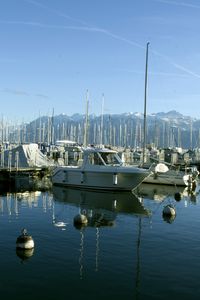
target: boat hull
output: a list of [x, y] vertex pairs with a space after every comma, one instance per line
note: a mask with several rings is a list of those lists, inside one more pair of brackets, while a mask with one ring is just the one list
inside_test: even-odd
[[55, 170], [52, 180], [54, 185], [67, 186], [75, 186], [80, 188], [108, 190], [131, 190], [135, 188], [149, 175], [148, 171], [142, 169], [122, 168], [120, 171], [118, 168], [110, 170], [106, 167], [102, 167], [102, 169], [97, 171], [92, 169], [84, 170], [77, 168], [64, 167], [60, 167]]

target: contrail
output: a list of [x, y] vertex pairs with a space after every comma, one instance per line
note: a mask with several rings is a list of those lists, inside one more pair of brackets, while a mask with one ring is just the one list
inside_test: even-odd
[[[151, 71], [147, 72], [151, 75], [156, 76], [160, 75], [163, 76], [178, 77], [183, 78], [187, 78], [190, 76], [188, 76], [189, 74], [172, 73], [166, 72], [152, 72]], [[144, 75], [144, 72], [140, 71], [133, 70], [129, 69], [116, 69], [122, 72], [134, 73], [135, 74], [140, 75]]]
[[184, 72], [189, 74], [197, 78], [200, 78], [200, 75], [182, 66], [178, 64], [174, 63], [173, 64], [176, 68], [181, 70], [184, 71]]
[[0, 21], [1, 24], [20, 25], [25, 25], [30, 26], [43, 28], [58, 29], [71, 29], [75, 30], [90, 31], [102, 31], [97, 28], [93, 28], [80, 26], [73, 26], [55, 25], [50, 25], [42, 23], [37, 22], [19, 21], [8, 21], [2, 20], [4, 21]]
[[47, 10], [50, 12], [51, 12], [57, 15], [73, 21], [75, 21], [83, 25], [87, 25], [87, 23], [79, 19], [73, 18], [72, 17], [61, 12], [57, 10], [52, 9], [45, 5], [38, 2], [34, 0], [23, 0], [26, 2], [34, 5]]
[[[14, 21], [0, 21], [1, 24], [7, 24], [24, 25], [37, 27], [44, 28], [56, 29], [71, 30], [83, 31], [94, 32], [102, 33], [103, 34], [113, 38], [114, 39], [124, 42], [142, 49], [146, 48], [142, 45], [138, 43], [120, 36], [112, 33], [110, 31], [100, 28], [96, 27], [76, 26], [71, 26], [49, 25], [42, 23], [34, 22]], [[200, 75], [172, 61], [171, 59], [164, 55], [154, 50], [151, 50], [152, 53], [162, 58], [168, 62], [175, 67], [175, 68], [180, 70], [197, 78], [200, 78]]]
[[[84, 27], [68, 26], [65, 27], [65, 26], [59, 28], [68, 29], [73, 29], [89, 31], [94, 31], [103, 33], [115, 39], [120, 40], [125, 42], [143, 49], [145, 49], [145, 47], [137, 43], [124, 38], [117, 35], [113, 34], [107, 30], [101, 28], [91, 27], [85, 22], [79, 19], [73, 18], [68, 15], [64, 14], [61, 12], [57, 10], [53, 10], [46, 6], [34, 0], [24, 0], [27, 2], [37, 6], [45, 9], [58, 15], [59, 16], [75, 21], [79, 22], [81, 24], [85, 25]], [[40, 24], [41, 28], [42, 26], [42, 24]], [[57, 26], [54, 28], [58, 28]], [[46, 26], [44, 25], [43, 25], [44, 27]], [[35, 25], [36, 27], [36, 22]], [[39, 26], [39, 24], [37, 25]]]
[[138, 43], [122, 37], [112, 33], [110, 31], [102, 29], [99, 29], [99, 32], [105, 33], [104, 34], [109, 36], [113, 38], [114, 39], [122, 41], [137, 47], [144, 49], [147, 49], [144, 46]]
[[0, 21], [0, 24], [20, 25], [24, 25], [36, 27], [54, 29], [72, 30], [83, 31], [94, 32], [98, 32], [104, 34], [113, 38], [114, 39], [122, 41], [132, 45], [140, 48], [145, 49], [145, 47], [138, 43], [127, 39], [112, 33], [109, 31], [108, 30], [96, 27], [80, 26], [74, 26], [68, 25], [70, 26], [60, 25], [50, 25], [42, 23], [36, 22], [18, 21], [8, 21], [2, 20], [4, 21]]
[[[80, 30], [98, 32], [104, 34], [113, 38], [114, 39], [124, 42], [142, 49], [146, 48], [142, 45], [138, 43], [125, 38], [115, 34], [105, 29], [87, 26], [89, 25], [85, 22], [81, 20], [73, 18], [68, 15], [66, 15], [57, 10], [53, 10], [46, 6], [34, 0], [25, 0], [25, 1], [37, 6], [41, 7], [54, 13], [58, 15], [59, 16], [64, 17], [71, 20], [76, 21], [86, 26], [82, 27], [72, 26], [53, 26], [36, 23], [32, 23], [33, 26], [47, 27], [52, 28], [60, 28], [67, 29]], [[156, 55], [157, 55], [161, 57], [167, 61], [177, 69], [184, 71], [184, 72], [197, 78], [200, 78], [200, 75], [180, 65], [173, 62], [167, 57], [155, 51], [151, 51]], [[200, 6], [199, 5], [195, 5], [183, 2], [179, 2], [167, 0], [153, 0], [153, 1], [172, 5], [183, 6], [193, 8], [200, 8]]]
[[180, 70], [188, 74], [194, 76], [192, 77], [200, 78], [200, 74], [194, 72], [188, 69], [181, 65], [174, 62], [168, 57], [154, 50], [151, 50], [151, 52], [157, 56], [161, 57], [162, 58], [168, 62], [175, 67], [175, 68]]
[[[57, 29], [82, 31], [95, 32], [101, 33], [108, 36], [112, 38], [126, 43], [144, 50], [146, 47], [138, 43], [118, 35], [114, 34], [108, 30], [101, 28], [88, 26], [87, 23], [82, 21], [83, 20], [76, 19], [64, 14], [59, 11], [50, 9], [46, 6], [34, 0], [23, 0], [25, 1], [32, 4], [42, 8], [50, 11], [62, 17], [84, 24], [84, 26], [79, 26], [49, 25], [37, 22], [33, 22], [13, 21], [0, 21], [0, 23], [8, 24], [25, 25], [38, 27], [43, 28]], [[166, 56], [159, 53], [159, 52], [151, 50], [151, 52], [167, 61], [177, 69], [178, 69], [184, 72], [197, 78], [200, 78], [200, 75], [188, 69], [183, 66], [173, 62], [173, 61]], [[200, 8], [200, 6], [189, 4], [182, 2], [180, 2], [180, 3], [168, 0], [152, 0], [157, 2], [169, 4], [186, 6], [194, 8]]]
[[200, 9], [200, 5], [191, 4], [183, 2], [178, 2], [166, 0], [153, 0], [154, 2], [158, 2], [160, 3], [173, 5], [180, 6], [188, 7], [192, 8], [196, 8]]

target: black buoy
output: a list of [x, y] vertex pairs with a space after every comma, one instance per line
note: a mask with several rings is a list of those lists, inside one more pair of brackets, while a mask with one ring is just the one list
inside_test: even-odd
[[24, 227], [24, 229], [22, 229], [22, 234], [17, 238], [16, 243], [16, 247], [19, 249], [33, 249], [34, 247], [34, 241], [32, 237], [33, 236], [28, 235], [27, 231]]

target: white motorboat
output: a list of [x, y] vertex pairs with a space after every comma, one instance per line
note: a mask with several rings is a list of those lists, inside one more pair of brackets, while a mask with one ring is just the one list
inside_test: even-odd
[[54, 185], [69, 186], [74, 186], [83, 188], [87, 188], [107, 190], [131, 190], [137, 187], [146, 177], [150, 175], [150, 170], [140, 168], [131, 166], [124, 166], [121, 160], [116, 151], [105, 148], [101, 148], [89, 147], [83, 150], [83, 159], [78, 161], [77, 165], [71, 166], [59, 166], [55, 168], [52, 177], [52, 182]]

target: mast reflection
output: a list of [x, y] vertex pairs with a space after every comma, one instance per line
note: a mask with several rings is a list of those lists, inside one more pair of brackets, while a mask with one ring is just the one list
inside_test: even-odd
[[[84, 240], [86, 231], [89, 226], [95, 228], [95, 272], [98, 272], [99, 268], [100, 242], [100, 229], [103, 227], [108, 227], [113, 228], [115, 224], [116, 218], [119, 213], [131, 214], [133, 216], [138, 218], [139, 220], [144, 217], [149, 217], [150, 211], [145, 208], [142, 202], [141, 198], [130, 192], [104, 192], [92, 190], [84, 190], [67, 188], [54, 186], [52, 190], [53, 191], [54, 201], [61, 202], [67, 204], [76, 206], [78, 209], [80, 214], [86, 215], [88, 221], [87, 224], [74, 224], [76, 229], [80, 230], [80, 253], [78, 261], [79, 265], [79, 271], [81, 281], [84, 275]], [[139, 266], [136, 267], [139, 269]]]

